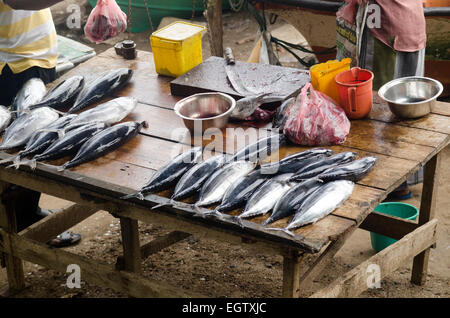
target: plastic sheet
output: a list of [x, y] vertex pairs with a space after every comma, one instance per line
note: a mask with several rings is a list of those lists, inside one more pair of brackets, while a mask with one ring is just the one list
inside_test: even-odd
[[294, 143], [301, 145], [314, 146], [340, 144], [344, 142], [350, 130], [350, 122], [346, 116], [344, 110], [334, 102], [331, 98], [324, 94], [313, 89], [312, 85], [309, 83], [303, 87], [301, 92], [296, 98], [294, 111], [291, 112], [284, 127], [284, 134]]
[[84, 28], [85, 34], [92, 42], [99, 43], [116, 36], [125, 31], [127, 27], [127, 16], [119, 7], [115, 0], [98, 0], [97, 4], [93, 9], [88, 17], [87, 22]]

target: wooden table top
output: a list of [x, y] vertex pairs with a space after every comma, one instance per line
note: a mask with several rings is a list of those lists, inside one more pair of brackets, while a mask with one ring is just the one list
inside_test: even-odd
[[[331, 240], [334, 240], [353, 227], [358, 226], [373, 209], [392, 191], [436, 154], [450, 143], [450, 104], [439, 102], [428, 116], [415, 120], [398, 120], [389, 110], [387, 105], [375, 96], [373, 109], [368, 119], [352, 121], [350, 133], [342, 145], [328, 147], [336, 153], [347, 151], [355, 151], [359, 157], [370, 155], [375, 156], [379, 159], [372, 171], [358, 182], [350, 198], [339, 208], [330, 215], [315, 223], [295, 230], [295, 238], [278, 231], [267, 231], [260, 224], [269, 216], [257, 217], [249, 220], [243, 229], [229, 219], [221, 220], [207, 218], [201, 221], [208, 226], [224, 226], [229, 230], [239, 233], [245, 230], [254, 235], [309, 252], [317, 252]], [[138, 190], [148, 181], [155, 172], [191, 142], [189, 138], [182, 138], [178, 132], [184, 127], [183, 122], [173, 113], [173, 105], [183, 97], [171, 96], [169, 84], [172, 78], [157, 76], [151, 52], [138, 51], [138, 59], [129, 61], [118, 56], [110, 49], [71, 70], [59, 80], [75, 75], [83, 75], [88, 80], [100, 72], [121, 67], [129, 67], [135, 71], [132, 82], [117, 95], [124, 96], [132, 96], [138, 99], [139, 103], [134, 112], [124, 120], [148, 121], [149, 125], [134, 139], [117, 150], [101, 158], [60, 173], [44, 165], [39, 165], [33, 173], [60, 180], [79, 187], [87, 187], [117, 197]], [[306, 149], [306, 148], [288, 144], [280, 149], [280, 158]], [[170, 191], [165, 191], [158, 196], [150, 195], [142, 202], [135, 203], [153, 206], [156, 198], [170, 196]], [[284, 227], [291, 218], [286, 218], [273, 223], [273, 227]], [[189, 215], [189, 204], [181, 212], [185, 218], [199, 219]], [[206, 146], [212, 140], [193, 140]], [[50, 163], [58, 165], [62, 164], [67, 158]], [[237, 215], [241, 210], [234, 210], [229, 215]], [[215, 149], [227, 152], [225, 142], [222, 149]], [[0, 157], [5, 158], [6, 154], [0, 152]], [[192, 198], [184, 202], [193, 203]], [[30, 171], [26, 166], [21, 170]], [[234, 123], [229, 127], [237, 127]]]

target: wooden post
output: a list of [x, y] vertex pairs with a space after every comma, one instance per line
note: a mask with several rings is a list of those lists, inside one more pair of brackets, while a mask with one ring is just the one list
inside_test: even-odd
[[299, 284], [300, 282], [300, 264], [302, 259], [302, 255], [297, 252], [292, 252], [283, 257], [283, 278], [282, 297], [287, 298], [298, 298], [300, 294]]
[[121, 231], [123, 250], [124, 266], [124, 270], [137, 273], [141, 273], [141, 263], [142, 261], [140, 248], [138, 226], [138, 221], [133, 219], [120, 217]]
[[222, 15], [222, 0], [209, 0], [208, 3], [207, 8], [205, 12], [205, 16], [207, 20], [209, 39], [210, 47], [211, 51], [211, 55], [221, 57], [223, 57], [223, 38]]
[[[424, 165], [424, 178], [420, 209], [418, 225], [421, 226], [434, 218], [436, 203], [436, 198], [438, 183], [439, 167], [441, 154], [439, 153]], [[426, 282], [428, 268], [428, 264], [430, 249], [428, 248], [414, 258], [412, 270], [411, 282], [418, 285], [422, 285]]]
[[[23, 269], [23, 263], [21, 259], [12, 256], [11, 251], [11, 244], [8, 237], [1, 237], [2, 244], [5, 248], [5, 253], [3, 256], [7, 271], [9, 289], [8, 293], [13, 293], [21, 290], [25, 288], [24, 274]], [[13, 193], [9, 193], [8, 190], [11, 185], [0, 181], [0, 228], [10, 233], [17, 233], [17, 225], [15, 211], [12, 204], [14, 200]]]

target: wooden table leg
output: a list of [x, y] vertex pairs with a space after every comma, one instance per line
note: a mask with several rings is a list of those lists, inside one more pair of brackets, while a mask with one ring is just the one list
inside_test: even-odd
[[[424, 179], [418, 225], [422, 225], [434, 218], [436, 203], [436, 196], [438, 184], [439, 166], [441, 153], [437, 153], [424, 167]], [[421, 285], [425, 283], [427, 275], [430, 247], [414, 258], [413, 263], [411, 281], [413, 284]]]
[[[2, 237], [3, 242], [6, 252], [3, 256], [7, 271], [9, 290], [10, 294], [21, 290], [25, 288], [25, 284], [23, 268], [23, 263], [21, 259], [12, 256], [7, 251], [11, 249], [11, 245], [7, 237]], [[2, 228], [6, 231], [12, 233], [17, 233], [16, 214], [12, 204], [14, 199], [13, 194], [7, 190], [12, 186], [9, 184], [4, 182], [0, 182], [0, 228]]]
[[282, 297], [287, 298], [298, 298], [300, 295], [300, 290], [299, 286], [300, 280], [300, 264], [302, 259], [302, 255], [297, 252], [293, 252], [288, 255], [285, 255], [283, 261], [283, 278]]
[[128, 218], [120, 218], [121, 230], [122, 242], [123, 248], [124, 270], [137, 273], [141, 273], [141, 265], [142, 261], [140, 247], [138, 225], [138, 221]]

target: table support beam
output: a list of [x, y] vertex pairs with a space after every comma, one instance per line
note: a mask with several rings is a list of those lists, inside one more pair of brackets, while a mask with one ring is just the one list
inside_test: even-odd
[[[434, 218], [436, 207], [437, 192], [438, 184], [441, 153], [437, 153], [430, 161], [428, 161], [424, 167], [424, 179], [418, 225], [422, 225]], [[427, 276], [430, 248], [428, 248], [414, 258], [412, 270], [411, 282], [417, 285], [422, 285], [425, 283]]]
[[283, 255], [283, 278], [282, 297], [287, 298], [298, 298], [300, 295], [300, 290], [299, 286], [300, 280], [300, 266], [302, 262], [303, 258], [303, 254], [297, 252], [293, 252], [288, 255]]
[[121, 217], [120, 219], [123, 250], [124, 266], [124, 270], [136, 273], [140, 273], [142, 268], [141, 269], [141, 264], [142, 260], [139, 240], [139, 236], [138, 221], [130, 218]]

